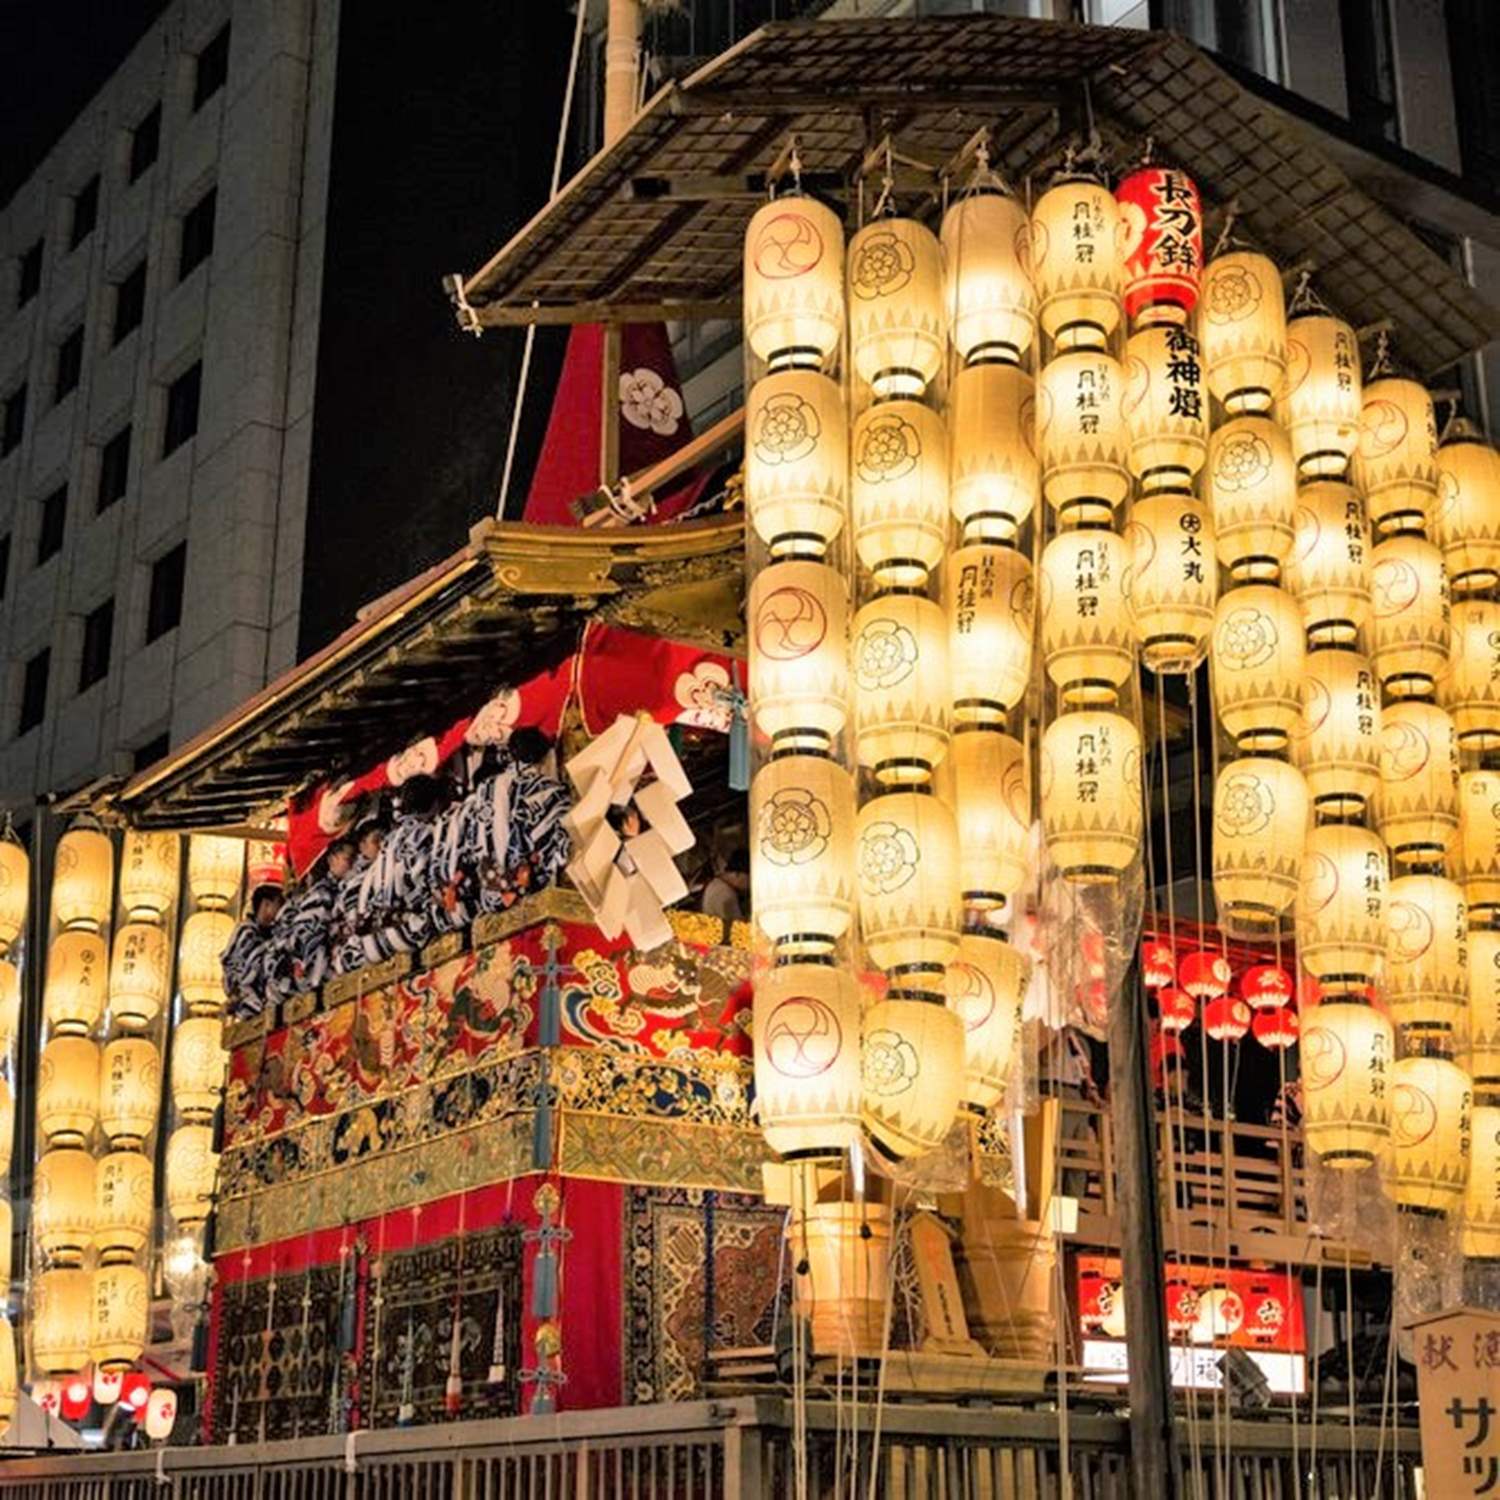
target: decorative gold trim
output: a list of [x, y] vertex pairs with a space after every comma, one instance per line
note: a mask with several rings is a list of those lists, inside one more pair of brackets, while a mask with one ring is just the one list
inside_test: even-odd
[[334, 978], [325, 985], [322, 994], [325, 1009], [381, 988], [409, 974], [413, 966], [411, 953], [398, 953], [379, 963]]
[[465, 934], [461, 931], [455, 931], [443, 935], [429, 943], [421, 950], [418, 959], [417, 968], [427, 970], [436, 968], [458, 956], [465, 950]]
[[305, 1020], [318, 1010], [318, 994], [310, 992], [293, 996], [281, 1005], [281, 1024], [295, 1024]]

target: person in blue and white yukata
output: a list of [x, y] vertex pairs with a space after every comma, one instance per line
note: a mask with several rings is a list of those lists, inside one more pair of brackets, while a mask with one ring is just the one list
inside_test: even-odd
[[434, 937], [430, 876], [438, 823], [448, 803], [447, 786], [431, 775], [413, 775], [401, 787], [397, 821], [373, 868], [376, 873], [376, 906], [381, 915], [380, 938], [392, 953], [419, 949]]
[[343, 882], [355, 864], [356, 848], [353, 838], [339, 837], [330, 844], [306, 884], [289, 899], [277, 917], [273, 938], [277, 984], [287, 995], [316, 991], [328, 976], [332, 968], [331, 935], [335, 904]]
[[554, 884], [570, 856], [572, 844], [562, 821], [572, 805], [565, 785], [545, 769], [553, 744], [541, 731], [525, 726], [511, 734], [507, 749], [514, 769], [507, 796], [507, 825], [503, 859], [495, 849], [478, 869], [478, 906], [481, 913], [505, 910], [521, 897]]
[[245, 917], [237, 924], [221, 957], [224, 989], [228, 999], [230, 1019], [244, 1019], [258, 1015], [278, 998], [274, 972], [273, 927], [283, 903], [283, 892], [279, 886], [267, 884], [257, 887], [252, 893]]
[[334, 900], [330, 928], [329, 949], [335, 974], [350, 972], [389, 956], [379, 937], [375, 907], [376, 869], [388, 830], [380, 816], [370, 816], [356, 825], [357, 854], [351, 868], [341, 881]]

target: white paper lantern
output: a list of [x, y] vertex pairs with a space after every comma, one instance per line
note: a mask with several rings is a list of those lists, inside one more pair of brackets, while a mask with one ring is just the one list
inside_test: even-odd
[[1315, 480], [1303, 485], [1297, 494], [1295, 541], [1286, 566], [1285, 584], [1298, 601], [1310, 644], [1354, 644], [1371, 621], [1371, 539], [1363, 505], [1354, 487], [1337, 480]]
[[1126, 389], [1123, 404], [1128, 436], [1128, 465], [1144, 493], [1187, 488], [1203, 465], [1207, 454], [1208, 407], [1198, 341], [1186, 327], [1158, 323], [1138, 330], [1127, 340], [1125, 359]]
[[166, 929], [155, 922], [129, 922], [120, 927], [114, 935], [109, 981], [111, 1014], [122, 1028], [137, 1031], [146, 1028], [161, 1011], [167, 1000], [170, 980], [170, 945]]
[[958, 1111], [964, 1089], [964, 1028], [959, 1016], [942, 1004], [906, 999], [889, 999], [877, 1002], [865, 1013], [862, 1044], [863, 1068], [862, 1112], [866, 1132], [889, 1155], [898, 1159], [919, 1156], [941, 1145]]
[[1318, 1004], [1303, 1022], [1299, 1046], [1304, 1096], [1303, 1135], [1309, 1148], [1326, 1167], [1344, 1170], [1362, 1170], [1384, 1155], [1390, 1136], [1390, 1077], [1394, 1056], [1394, 1035], [1389, 1021], [1369, 1003], [1337, 1001]]
[[1390, 883], [1387, 905], [1387, 948], [1384, 991], [1394, 1023], [1406, 1035], [1436, 1035], [1461, 1043], [1467, 1024], [1469, 989], [1466, 907], [1458, 884], [1444, 877], [1425, 873], [1399, 876]]
[[1019, 362], [1035, 337], [1036, 297], [1030, 275], [1030, 224], [1025, 208], [1006, 192], [982, 190], [956, 199], [944, 215], [940, 233], [944, 272], [944, 298], [951, 340], [961, 362], [992, 361]]
[[792, 369], [771, 374], [753, 384], [745, 408], [744, 496], [747, 514], [754, 529], [776, 557], [821, 557], [844, 525], [847, 508], [848, 437], [843, 396], [837, 382], [815, 371]]
[[1070, 704], [1112, 704], [1134, 669], [1135, 637], [1126, 589], [1129, 581], [1129, 549], [1124, 538], [1107, 529], [1087, 526], [1057, 534], [1045, 547], [1041, 562], [1040, 631], [1047, 674], [1059, 688], [1063, 701]]
[[188, 886], [197, 906], [222, 911], [232, 905], [239, 893], [244, 860], [244, 843], [239, 839], [214, 835], [194, 834], [189, 841], [188, 866]]
[[1213, 881], [1220, 918], [1237, 931], [1271, 931], [1297, 895], [1309, 813], [1308, 791], [1300, 772], [1286, 761], [1261, 756], [1241, 757], [1222, 766], [1217, 777], [1214, 801]]
[[1371, 583], [1373, 603], [1372, 658], [1388, 694], [1395, 697], [1420, 696], [1431, 692], [1437, 679], [1447, 670], [1451, 645], [1451, 618], [1449, 590], [1440, 552], [1434, 545], [1415, 533], [1401, 533], [1377, 544], [1372, 555]]
[[130, 917], [159, 917], [171, 908], [177, 898], [179, 879], [180, 844], [176, 834], [128, 830], [122, 843], [119, 885], [120, 903]]
[[900, 591], [877, 596], [860, 609], [852, 624], [850, 664], [854, 687], [855, 732], [859, 759], [882, 784], [922, 783], [947, 750], [949, 725], [948, 622], [941, 607], [920, 594]]
[[1215, 256], [1204, 269], [1198, 319], [1209, 390], [1232, 415], [1248, 412], [1268, 412], [1286, 382], [1286, 315], [1280, 273], [1269, 257], [1250, 251], [1233, 251]]
[[996, 730], [972, 728], [955, 734], [943, 767], [952, 783], [951, 802], [960, 828], [959, 875], [962, 905], [988, 911], [1003, 906], [1024, 884], [1029, 872], [1028, 845], [1032, 822], [1030, 784], [1024, 745], [1009, 735]]
[[1437, 454], [1438, 487], [1431, 536], [1441, 550], [1452, 589], [1465, 592], [1493, 587], [1500, 579], [1500, 456], [1473, 424], [1461, 419], [1452, 423]]
[[94, 1030], [103, 1012], [108, 981], [107, 947], [103, 934], [86, 928], [73, 928], [60, 931], [49, 948], [46, 979], [43, 992], [43, 1014], [50, 1035], [86, 1035]]
[[1377, 804], [1377, 825], [1397, 864], [1429, 863], [1444, 858], [1458, 824], [1458, 761], [1456, 736], [1451, 716], [1436, 705], [1414, 699], [1388, 705], [1383, 712], [1380, 757], [1381, 788]]
[[1335, 817], [1357, 817], [1380, 789], [1379, 757], [1382, 711], [1375, 673], [1367, 658], [1356, 651], [1330, 648], [1311, 651], [1306, 656], [1301, 723], [1293, 739], [1293, 760], [1306, 778], [1316, 811]]
[[1131, 480], [1125, 463], [1128, 445], [1123, 409], [1124, 373], [1118, 361], [1102, 351], [1076, 350], [1056, 356], [1043, 368], [1039, 389], [1039, 443], [1043, 492], [1065, 525], [1087, 521], [1109, 524], [1115, 507], [1129, 495]]
[[947, 321], [943, 307], [942, 252], [937, 237], [917, 220], [884, 217], [867, 224], [849, 240], [847, 267], [848, 313], [852, 362], [857, 376], [871, 386], [877, 398], [920, 396], [941, 368], [947, 345]]
[[1241, 750], [1278, 750], [1285, 746], [1300, 725], [1302, 686], [1306, 658], [1305, 638], [1297, 605], [1287, 591], [1266, 583], [1237, 587], [1219, 597], [1215, 615], [1212, 682], [1216, 710], [1227, 732], [1235, 738]]
[[1073, 883], [1114, 883], [1139, 855], [1142, 827], [1139, 733], [1131, 720], [1113, 711], [1081, 710], [1060, 715], [1044, 732], [1040, 757], [1042, 827], [1049, 855], [1063, 877]]
[[1359, 438], [1352, 461], [1353, 478], [1365, 496], [1368, 510], [1377, 535], [1408, 528], [1424, 528], [1434, 506], [1437, 475], [1437, 439], [1432, 396], [1416, 381], [1387, 375], [1369, 382], [1363, 388]]
[[1204, 487], [1212, 508], [1218, 556], [1237, 580], [1274, 580], [1292, 550], [1297, 502], [1296, 468], [1287, 434], [1271, 419], [1261, 415], [1243, 415], [1217, 427], [1210, 440]]
[[1460, 772], [1458, 793], [1459, 815], [1458, 837], [1449, 844], [1452, 872], [1462, 885], [1472, 921], [1491, 922], [1500, 912], [1500, 771], [1476, 770]]
[[159, 1387], [152, 1390], [147, 1403], [144, 1425], [148, 1437], [154, 1441], [163, 1442], [170, 1438], [174, 1430], [178, 1409], [178, 1397], [175, 1391], [163, 1387]]
[[1492, 1086], [1500, 1082], [1500, 930], [1471, 926], [1468, 936], [1468, 1027], [1471, 1073], [1476, 1082]]
[[794, 366], [823, 368], [839, 347], [844, 325], [844, 240], [842, 224], [831, 209], [811, 198], [788, 195], [760, 206], [747, 227], [744, 246], [743, 320], [745, 337], [754, 354], [775, 368]]
[[222, 1011], [225, 1001], [221, 957], [234, 931], [234, 921], [226, 912], [209, 910], [193, 913], [183, 925], [178, 948], [178, 985], [190, 1011], [196, 1014], [217, 1014]]
[[[1218, 587], [1214, 531], [1207, 507], [1187, 493], [1170, 491], [1146, 496], [1134, 503], [1124, 536], [1130, 548], [1127, 589], [1130, 614], [1144, 665], [1158, 673], [1181, 674], [1192, 670], [1205, 654], [1213, 625]], [[1160, 324], [1146, 331], [1157, 334], [1175, 331]]]
[[1118, 204], [1108, 187], [1085, 176], [1065, 176], [1040, 196], [1033, 209], [1031, 236], [1032, 269], [1041, 326], [1059, 348], [1104, 347], [1120, 321], [1123, 272], [1119, 254], [1121, 235]]
[[897, 792], [878, 796], [863, 804], [858, 814], [856, 860], [862, 933], [869, 957], [891, 978], [893, 990], [942, 995], [942, 970], [952, 957], [958, 942], [958, 837], [953, 813], [934, 795], [915, 792]]
[[1387, 943], [1386, 899], [1390, 881], [1388, 857], [1383, 842], [1370, 830], [1352, 823], [1323, 823], [1306, 830], [1296, 910], [1296, 944], [1304, 967], [1319, 980], [1324, 996], [1361, 992], [1376, 979], [1383, 966]]
[[947, 969], [947, 1004], [964, 1025], [964, 1103], [975, 1113], [985, 1114], [1005, 1099], [1022, 1048], [1022, 1003], [1031, 977], [1031, 961], [996, 933], [967, 932], [961, 936], [957, 956]]
[[74, 825], [59, 840], [55, 856], [52, 895], [52, 918], [60, 928], [79, 927], [98, 932], [109, 920], [112, 902], [113, 866], [113, 848], [108, 836], [96, 828]]
[[1036, 448], [1036, 397], [1032, 377], [1016, 365], [987, 363], [967, 367], [956, 374], [951, 385], [948, 408], [951, 439], [949, 501], [954, 518], [960, 523], [964, 541], [1011, 542], [1034, 508], [1040, 491], [1040, 472]]
[[950, 553], [946, 563], [945, 597], [948, 622], [948, 653], [953, 722], [1002, 726], [1007, 712], [1023, 698], [1031, 681], [1032, 645], [1035, 628], [1035, 595], [1030, 558], [1014, 548], [975, 544]]
[[1461, 1207], [1467, 1179], [1471, 1138], [1472, 1084], [1467, 1074], [1449, 1059], [1433, 1056], [1412, 1056], [1397, 1061], [1390, 1069], [1390, 1097], [1391, 1143], [1385, 1176], [1386, 1193], [1400, 1206], [1445, 1214]]
[[881, 587], [922, 586], [946, 548], [949, 521], [948, 486], [949, 454], [947, 432], [941, 415], [920, 401], [893, 399], [868, 407], [855, 422], [850, 455], [850, 506], [856, 553]]
[[1460, 750], [1477, 751], [1492, 750], [1500, 745], [1500, 602], [1476, 599], [1458, 602], [1452, 609], [1452, 641], [1449, 670], [1440, 683], [1440, 699], [1453, 718]]
[[778, 748], [828, 748], [845, 726], [848, 699], [847, 650], [849, 606], [847, 585], [838, 569], [819, 562], [791, 560], [760, 568], [751, 583], [747, 608], [751, 707], [758, 728], [778, 743]]
[[123, 1263], [101, 1267], [93, 1274], [91, 1300], [90, 1357], [103, 1369], [127, 1369], [140, 1358], [149, 1334], [150, 1299], [146, 1271], [132, 1264]]
[[1348, 324], [1322, 309], [1292, 315], [1288, 322], [1286, 387], [1279, 414], [1289, 434], [1300, 471], [1308, 477], [1337, 477], [1344, 474], [1358, 441], [1362, 401], [1362, 385], [1357, 336]]

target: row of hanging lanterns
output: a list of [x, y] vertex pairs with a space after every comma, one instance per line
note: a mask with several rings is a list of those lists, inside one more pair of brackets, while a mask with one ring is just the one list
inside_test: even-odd
[[[16, 1049], [21, 1018], [21, 949], [29, 915], [31, 866], [28, 854], [6, 818], [0, 822], [0, 1059], [5, 1071], [0, 1080], [0, 1288], [8, 1290], [12, 1279], [13, 1215], [9, 1192], [15, 1125], [14, 1089]], [[0, 1429], [10, 1421], [16, 1409], [20, 1385], [15, 1330], [10, 1322], [8, 1294], [0, 1308]]]

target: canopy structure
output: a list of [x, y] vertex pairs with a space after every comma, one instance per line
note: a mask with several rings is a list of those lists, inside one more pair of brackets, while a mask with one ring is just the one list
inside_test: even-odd
[[990, 133], [991, 160], [1015, 182], [1042, 178], [1057, 164], [1068, 141], [1096, 127], [1112, 169], [1137, 161], [1147, 136], [1163, 159], [1188, 162], [1209, 202], [1234, 206], [1238, 232], [1288, 266], [1307, 266], [1334, 307], [1390, 326], [1398, 353], [1426, 378], [1500, 334], [1500, 318], [1436, 252], [1358, 186], [1309, 129], [1239, 82], [1191, 43], [1168, 33], [1078, 26], [985, 16], [773, 23], [682, 82], [662, 89], [621, 139], [595, 159], [491, 260], [461, 284], [460, 317], [473, 326], [736, 315], [743, 230], [795, 138], [804, 184], [833, 197], [855, 193], [869, 152], [889, 133], [906, 162], [898, 185], [938, 189], [937, 175], [982, 128]]

